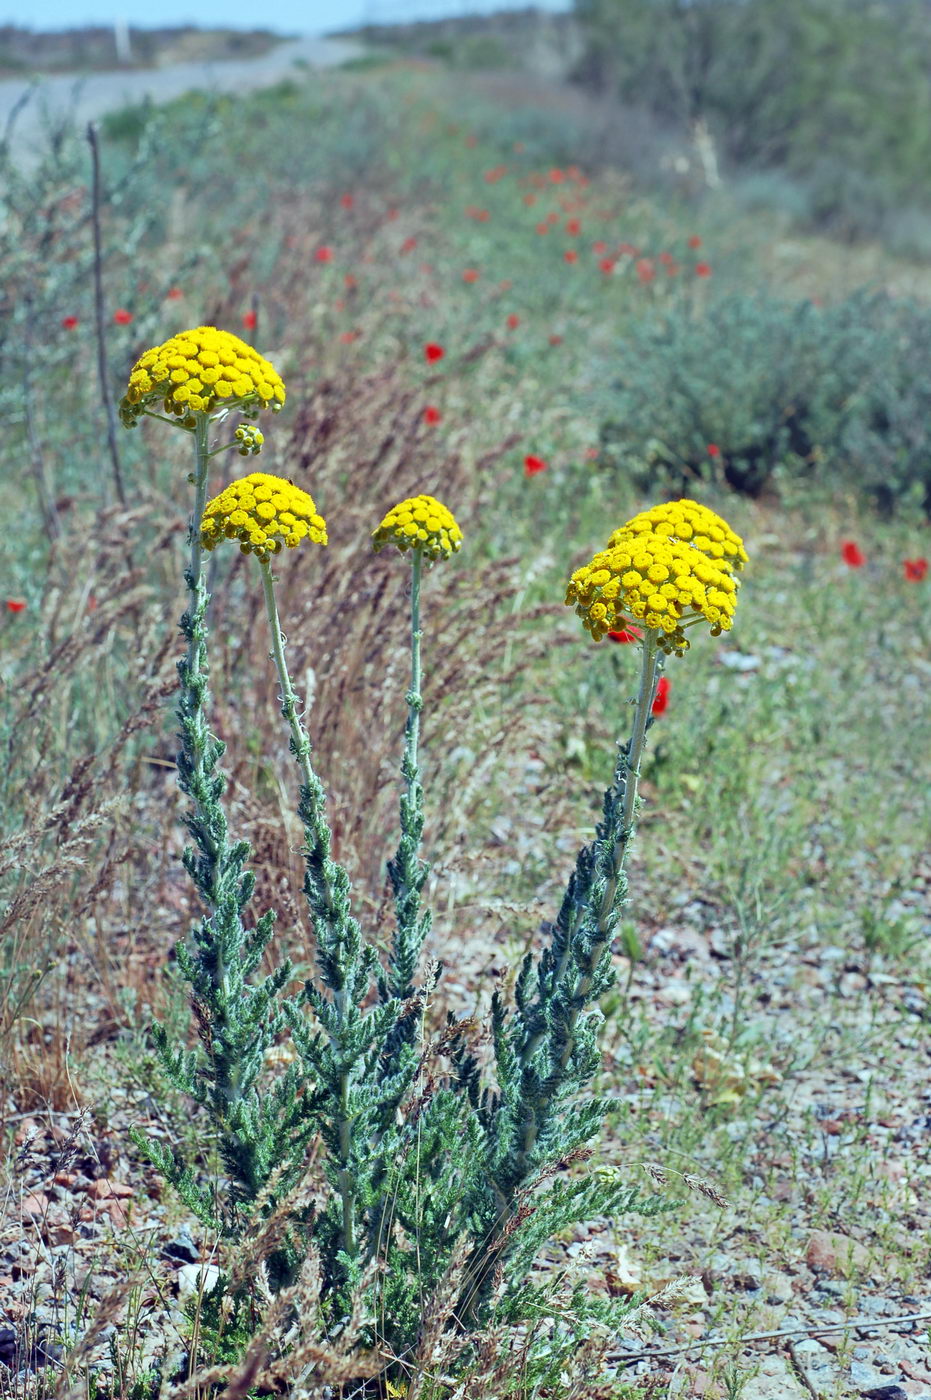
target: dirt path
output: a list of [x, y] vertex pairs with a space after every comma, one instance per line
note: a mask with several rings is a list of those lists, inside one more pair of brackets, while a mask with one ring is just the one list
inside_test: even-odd
[[160, 69], [96, 73], [81, 77], [57, 75], [34, 80], [10, 79], [0, 81], [0, 136], [11, 136], [19, 159], [28, 164], [43, 141], [46, 124], [70, 112], [77, 123], [85, 123], [122, 106], [149, 98], [155, 102], [169, 101], [190, 90], [241, 91], [269, 86], [306, 66], [325, 67], [337, 65], [363, 51], [350, 41], [305, 37], [284, 42], [256, 59], [182, 63]]

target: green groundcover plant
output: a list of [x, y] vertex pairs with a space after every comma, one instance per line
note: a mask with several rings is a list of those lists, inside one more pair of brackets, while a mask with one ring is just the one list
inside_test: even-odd
[[917, 304], [863, 291], [831, 307], [752, 294], [732, 294], [713, 301], [698, 317], [681, 307], [635, 323], [619, 348], [601, 436], [604, 459], [622, 466], [643, 488], [690, 489], [703, 480], [753, 496], [796, 482], [829, 498], [840, 488], [861, 492], [885, 511], [917, 506], [931, 513], [931, 441], [928, 428], [931, 392], [922, 370], [931, 336], [931, 316]]
[[[422, 899], [428, 868], [421, 854], [425, 802], [420, 770], [422, 589], [431, 568], [446, 565], [463, 544], [460, 528], [447, 506], [424, 494], [395, 505], [372, 533], [374, 549], [396, 547], [410, 566], [411, 665], [402, 759], [398, 847], [387, 868], [395, 907], [388, 952], [353, 913], [349, 876], [333, 858], [325, 795], [289, 672], [276, 600], [274, 564], [285, 548], [327, 544], [326, 524], [309, 494], [286, 479], [253, 471], [207, 500], [212, 459], [232, 449], [248, 457], [261, 451], [258, 413], [283, 407], [285, 387], [269, 361], [229, 332], [200, 326], [146, 352], [133, 369], [120, 411], [127, 427], [151, 416], [190, 436], [194, 459], [187, 607], [180, 622], [187, 649], [179, 664], [180, 784], [190, 803], [185, 863], [205, 911], [176, 951], [197, 1032], [190, 1046], [173, 1045], [163, 1025], [153, 1031], [170, 1082], [199, 1105], [222, 1164], [218, 1176], [140, 1133], [137, 1140], [194, 1214], [241, 1260], [220, 1285], [228, 1307], [246, 1319], [257, 1301], [287, 1300], [311, 1257], [317, 1270], [321, 1342], [354, 1336], [370, 1394], [394, 1393], [435, 1314], [463, 1343], [481, 1327], [531, 1324], [553, 1310], [534, 1269], [542, 1245], [561, 1229], [596, 1216], [657, 1215], [671, 1203], [639, 1190], [620, 1169], [583, 1167], [611, 1100], [590, 1090], [599, 1066], [597, 1002], [613, 981], [611, 946], [627, 896], [626, 864], [636, 821], [638, 780], [657, 687], [666, 657], [685, 654], [694, 627], [730, 628], [745, 554], [741, 541], [715, 513], [689, 500], [659, 506], [628, 521], [569, 583], [567, 597], [596, 641], [616, 628], [638, 627], [642, 669], [627, 742], [620, 744], [594, 839], [580, 850], [549, 939], [523, 959], [510, 1003], [495, 995], [487, 1034], [472, 1020], [449, 1020], [438, 1036], [427, 1036], [427, 1006], [441, 967], [423, 956], [432, 921]], [[211, 733], [205, 554], [230, 542], [254, 558], [265, 601], [281, 711], [288, 728], [303, 839], [304, 891], [315, 934], [314, 974], [298, 987], [287, 957], [263, 974], [262, 957], [275, 934], [273, 911], [251, 917], [250, 847], [230, 834], [224, 803], [223, 744]], [[579, 1287], [573, 1292], [565, 1344], [569, 1350], [594, 1326], [616, 1329], [641, 1301]], [[264, 1230], [265, 1247], [243, 1266], [243, 1245]]]

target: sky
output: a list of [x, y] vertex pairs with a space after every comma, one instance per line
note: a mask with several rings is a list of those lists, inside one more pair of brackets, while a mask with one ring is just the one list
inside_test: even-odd
[[570, 8], [571, 0], [280, 0], [265, 9], [253, 0], [161, 0], [156, 9], [137, 0], [41, 0], [25, 14], [22, 0], [0, 0], [0, 24], [17, 24], [37, 30], [51, 30], [121, 22], [143, 27], [156, 22], [160, 27], [192, 23], [205, 27], [256, 28], [264, 24], [286, 33], [319, 34], [368, 22], [386, 23], [491, 12], [495, 10], [527, 8], [533, 2], [539, 9], [560, 10]]

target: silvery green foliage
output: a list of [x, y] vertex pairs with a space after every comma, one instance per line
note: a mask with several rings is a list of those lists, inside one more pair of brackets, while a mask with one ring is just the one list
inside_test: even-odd
[[[192, 1208], [231, 1239], [286, 1201], [311, 1142], [326, 1179], [311, 1204], [292, 1210], [290, 1234], [268, 1265], [273, 1289], [294, 1280], [304, 1247], [312, 1243], [321, 1263], [324, 1325], [335, 1336], [361, 1308], [364, 1340], [404, 1357], [416, 1346], [453, 1260], [460, 1261], [450, 1321], [464, 1336], [488, 1322], [536, 1321], [546, 1310], [545, 1288], [528, 1280], [544, 1242], [576, 1221], [631, 1212], [652, 1215], [669, 1207], [656, 1197], [645, 1197], [613, 1171], [571, 1172], [600, 1128], [609, 1100], [585, 1094], [599, 1063], [597, 1000], [612, 981], [610, 941], [626, 888], [616, 877], [627, 769], [622, 749], [594, 842], [581, 850], [547, 948], [523, 965], [511, 1009], [496, 997], [491, 1010], [492, 1065], [478, 1056], [474, 1024], [451, 1019], [435, 1043], [424, 1045], [423, 1012], [440, 972], [437, 965], [419, 966], [429, 920], [420, 900], [428, 869], [420, 855], [424, 801], [412, 744], [405, 744], [399, 848], [389, 867], [397, 924], [385, 967], [351, 909], [349, 875], [333, 858], [324, 787], [310, 766], [309, 738], [292, 722], [291, 749], [304, 775], [298, 808], [304, 829], [305, 893], [316, 936], [316, 970], [297, 999], [285, 996], [290, 964], [263, 978], [256, 975], [273, 927], [268, 913], [248, 928], [243, 918], [253, 887], [246, 844], [229, 842], [219, 762], [224, 746], [207, 729], [205, 598], [189, 577], [194, 602], [182, 622], [191, 657], [181, 663], [181, 786], [191, 799], [191, 847], [184, 862], [208, 910], [177, 957], [191, 997], [200, 1046], [194, 1051], [173, 1048], [162, 1028], [155, 1033], [171, 1081], [203, 1106], [216, 1136], [228, 1182], [207, 1188], [191, 1167], [156, 1145], [146, 1148]], [[632, 1303], [580, 1295], [574, 1301], [579, 1321], [617, 1326]], [[266, 1052], [288, 1026], [299, 1058], [277, 1076], [264, 1069]], [[282, 708], [291, 723], [296, 714], [293, 691]]]
[[308, 1104], [300, 1094], [301, 1076], [294, 1065], [269, 1086], [263, 1074], [264, 1058], [284, 1027], [284, 989], [292, 974], [288, 960], [263, 979], [255, 976], [273, 931], [274, 914], [269, 910], [250, 928], [242, 920], [256, 883], [246, 864], [251, 851], [247, 841], [231, 842], [222, 801], [225, 784], [219, 765], [226, 746], [211, 733], [207, 721], [209, 702], [205, 617], [208, 595], [188, 574], [191, 603], [180, 624], [190, 650], [179, 663], [181, 748], [178, 758], [178, 784], [192, 802], [186, 822], [194, 844], [184, 849], [183, 862], [207, 910], [193, 928], [189, 942], [176, 945], [177, 964], [189, 987], [192, 1012], [199, 1043], [197, 1050], [173, 1046], [163, 1025], [153, 1026], [153, 1037], [169, 1081], [207, 1110], [228, 1181], [208, 1190], [178, 1154], [137, 1133], [137, 1140], [199, 1218], [232, 1239], [241, 1233], [254, 1203], [275, 1177], [284, 1190], [295, 1177], [298, 1150], [309, 1133]]
[[839, 484], [869, 495], [887, 510], [912, 504], [931, 512], [928, 413], [931, 394], [921, 370], [931, 338], [931, 318], [925, 308], [862, 291], [834, 305], [818, 306], [806, 301], [788, 302], [762, 295], [733, 294], [715, 298], [699, 315], [686, 303], [637, 322], [618, 349], [610, 385], [602, 394], [602, 461], [619, 467], [641, 488], [663, 483], [672, 491], [690, 495], [702, 481], [755, 496], [794, 481], [832, 496]]

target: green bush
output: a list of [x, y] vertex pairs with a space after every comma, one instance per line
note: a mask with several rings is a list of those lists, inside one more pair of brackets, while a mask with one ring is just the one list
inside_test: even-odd
[[586, 42], [579, 76], [683, 130], [705, 120], [726, 160], [745, 169], [781, 170], [811, 186], [815, 217], [837, 230], [869, 235], [896, 202], [922, 203], [931, 155], [931, 91], [927, 78], [931, 57], [931, 28], [926, 10], [910, 2], [873, 4], [860, 0], [669, 0], [575, 0]]
[[806, 301], [791, 303], [759, 296], [733, 295], [714, 303], [698, 318], [679, 308], [635, 326], [622, 344], [610, 408], [601, 430], [603, 460], [623, 465], [638, 486], [688, 492], [700, 481], [713, 482], [755, 497], [793, 478], [830, 493], [839, 486], [862, 490], [886, 510], [912, 500], [931, 510], [931, 458], [928, 426], [931, 392], [922, 371], [931, 338], [931, 313], [915, 304], [898, 305], [881, 296], [861, 294], [826, 309]]

